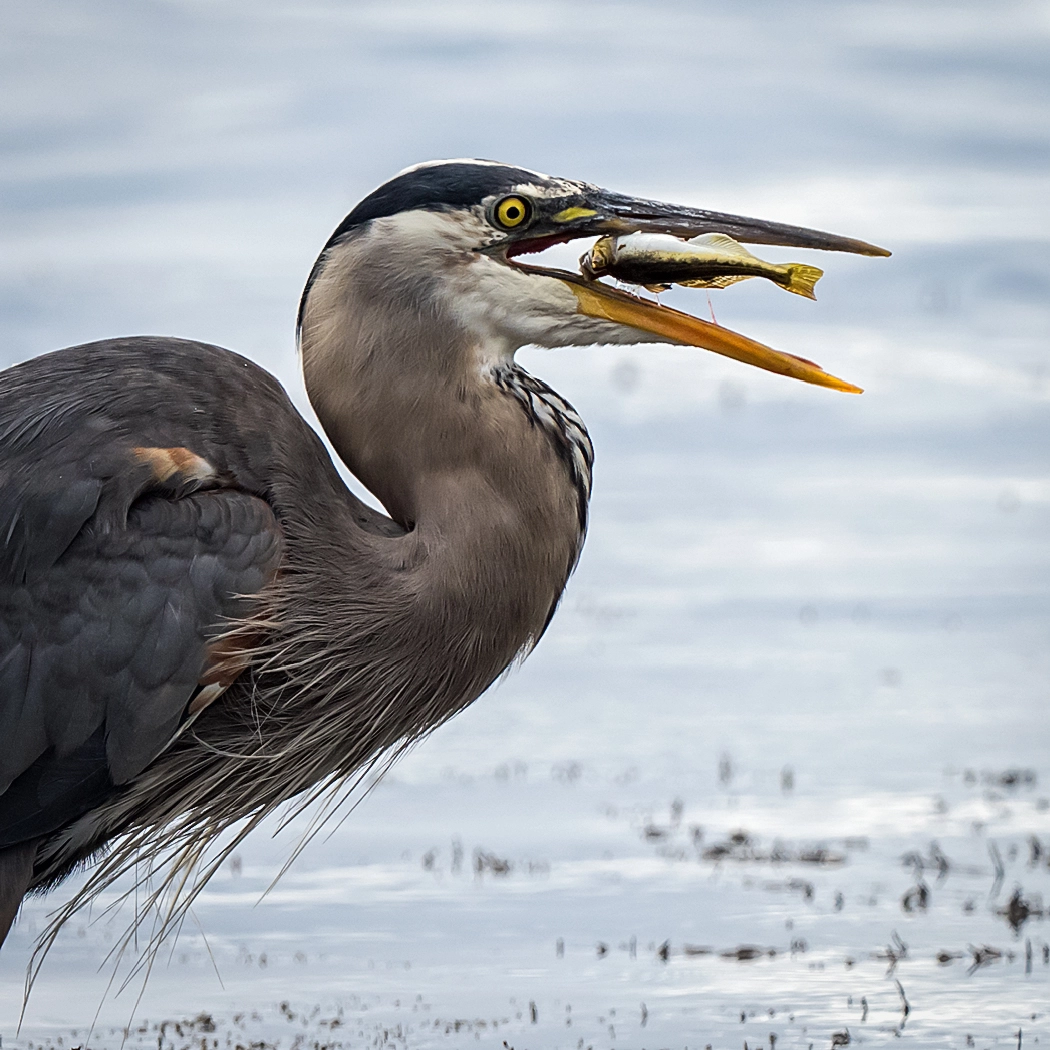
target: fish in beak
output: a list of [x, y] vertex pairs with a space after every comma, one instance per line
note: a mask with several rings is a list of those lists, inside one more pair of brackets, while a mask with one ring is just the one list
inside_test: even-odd
[[822, 269], [802, 263], [775, 264], [762, 260], [725, 234], [705, 234], [686, 240], [665, 234], [634, 233], [618, 237], [604, 236], [580, 258], [580, 270], [591, 279], [607, 276], [657, 292], [668, 290], [672, 284], [706, 289], [727, 287], [734, 283], [756, 277], [763, 277], [792, 293], [815, 300], [815, 284], [823, 275]]
[[[613, 237], [620, 245], [636, 234], [669, 235], [681, 245], [700, 237], [700, 246], [710, 249], [713, 241], [722, 254], [721, 271], [694, 272], [695, 282], [704, 287], [704, 281], [739, 272], [743, 260], [739, 253], [730, 261], [732, 243], [767, 244], [889, 257], [890, 251], [863, 241], [801, 227], [634, 198], [576, 182], [573, 192], [528, 199], [511, 194], [494, 204], [496, 224], [519, 223], [525, 227], [517, 237], [512, 231], [500, 247], [506, 260], [530, 272], [558, 278], [573, 292], [579, 314], [627, 326], [671, 342], [706, 349], [757, 367], [817, 385], [849, 393], [860, 393], [862, 389], [828, 373], [812, 361], [773, 349], [734, 331], [603, 283], [594, 267], [589, 272], [577, 273], [520, 263], [520, 256], [545, 250], [552, 245], [586, 237]], [[669, 284], [666, 256], [635, 267], [631, 280], [641, 284]], [[775, 264], [765, 264], [742, 249], [743, 256], [769, 268]], [[809, 275], [809, 295], [820, 271]], [[777, 283], [789, 285], [791, 277], [783, 276]]]

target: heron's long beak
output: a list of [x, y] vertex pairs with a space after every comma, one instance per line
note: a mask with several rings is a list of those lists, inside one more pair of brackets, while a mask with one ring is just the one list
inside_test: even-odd
[[[781, 245], [886, 257], [891, 252], [869, 243], [807, 228], [629, 197], [592, 187], [582, 187], [578, 197], [566, 202], [543, 223], [549, 242], [596, 235], [641, 232], [667, 233], [685, 238], [713, 232], [724, 233], [741, 242]], [[810, 361], [768, 347], [741, 334], [575, 274], [557, 272], [577, 297], [579, 313], [623, 324], [677, 343], [701, 347], [763, 369], [843, 392], [860, 393], [861, 389], [828, 373]]]
[[666, 233], [685, 238], [707, 233], [724, 233], [743, 243], [780, 245], [875, 256], [890, 256], [890, 251], [863, 241], [803, 227], [631, 197], [594, 187], [586, 189], [575, 202], [550, 217], [553, 225], [570, 225], [588, 230], [573, 236], [615, 233], [646, 232]]
[[862, 394], [862, 389], [826, 372], [812, 361], [773, 349], [732, 330], [651, 301], [642, 299], [603, 284], [566, 274], [562, 278], [577, 297], [579, 313], [629, 326], [664, 338], [668, 341], [703, 348], [760, 368], [817, 385], [849, 393]]

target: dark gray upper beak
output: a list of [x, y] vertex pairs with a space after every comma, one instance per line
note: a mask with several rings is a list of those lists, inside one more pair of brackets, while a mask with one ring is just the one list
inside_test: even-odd
[[[664, 233], [686, 238], [708, 233], [723, 233], [743, 243], [768, 244], [843, 252], [872, 256], [890, 256], [890, 251], [864, 241], [797, 226], [637, 198], [589, 186], [582, 189], [579, 202], [551, 219], [557, 224], [561, 214], [566, 216], [563, 229], [573, 231], [573, 236], [586, 236], [594, 234], [643, 232]], [[580, 215], [581, 211], [591, 212], [587, 217]]]

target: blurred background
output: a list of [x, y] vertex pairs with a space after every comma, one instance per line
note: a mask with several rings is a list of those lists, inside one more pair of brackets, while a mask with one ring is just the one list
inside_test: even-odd
[[307, 413], [294, 351], [294, 309], [307, 272], [329, 233], [359, 198], [407, 164], [436, 157], [486, 156], [630, 193], [832, 230], [892, 248], [888, 261], [764, 248], [763, 256], [825, 266], [816, 304], [756, 281], [711, 294], [677, 289], [663, 300], [810, 359], [867, 390], [859, 399], [805, 386], [688, 348], [525, 349], [519, 359], [568, 398], [587, 419], [597, 450], [591, 536], [557, 618], [530, 661], [400, 763], [329, 836], [315, 840], [271, 893], [262, 896], [303, 833], [301, 820], [274, 839], [257, 833], [212, 884], [144, 986], [106, 956], [131, 916], [88, 914], [65, 930], [46, 962], [16, 1037], [29, 951], [67, 887], [27, 906], [0, 959], [0, 1033], [9, 1045], [543, 1047], [900, 1045], [1007, 1046], [1049, 1035], [1050, 745], [1050, 543], [1050, 3], [839, 0], [721, 4], [699, 0], [449, 0], [443, 3], [298, 0], [2, 0], [0, 13], [0, 366], [99, 337], [147, 333], [195, 337], [243, 352], [278, 374]]

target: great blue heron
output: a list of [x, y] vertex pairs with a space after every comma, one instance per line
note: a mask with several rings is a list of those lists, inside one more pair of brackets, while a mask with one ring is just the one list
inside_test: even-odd
[[470, 703], [543, 634], [581, 550], [591, 483], [592, 447], [582, 419], [564, 399], [514, 362], [519, 347], [668, 342], [691, 344], [834, 389], [855, 390], [804, 360], [779, 354], [742, 336], [571, 273], [521, 264], [517, 257], [575, 238], [643, 230], [691, 236], [716, 230], [743, 241], [882, 255], [873, 245], [807, 229], [641, 200], [491, 161], [438, 161], [409, 168], [367, 196], [338, 226], [313, 267], [300, 302], [298, 328], [306, 387], [322, 425], [342, 460], [389, 512], [378, 514], [348, 492], [324, 447], [270, 374], [229, 350], [176, 338], [126, 338], [73, 347], [10, 368], [0, 375], [0, 928], [5, 937], [24, 894], [52, 886], [109, 844], [85, 892], [89, 898], [143, 855], [167, 858], [197, 888], [218, 863], [195, 868], [216, 835], [241, 820], [241, 836], [282, 802], [356, 775], [433, 729]]

